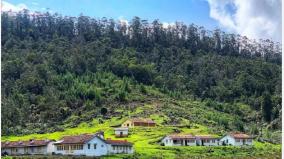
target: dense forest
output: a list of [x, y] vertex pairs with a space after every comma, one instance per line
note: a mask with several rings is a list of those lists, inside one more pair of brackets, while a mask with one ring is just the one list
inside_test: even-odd
[[[165, 28], [158, 19], [151, 22], [135, 17], [128, 23], [105, 18], [96, 19], [81, 15], [77, 17], [62, 16], [58, 14], [42, 13], [31, 13], [26, 10], [18, 13], [6, 12], [1, 13], [2, 35], [2, 66], [2, 90], [2, 135], [38, 133], [60, 130], [60, 125], [69, 120], [75, 115], [84, 120], [88, 120], [100, 114], [105, 114], [109, 111], [109, 105], [114, 102], [125, 103], [138, 100], [135, 96], [147, 93], [149, 87], [157, 90], [169, 98], [177, 99], [205, 100], [216, 106], [215, 102], [231, 105], [238, 103], [246, 104], [259, 113], [260, 121], [271, 125], [271, 129], [281, 129], [281, 119], [281, 44], [268, 40], [252, 40], [240, 35], [223, 33], [220, 29], [209, 31], [202, 27], [193, 24], [189, 25], [179, 22], [172, 26]], [[217, 107], [219, 111], [230, 111], [223, 107]], [[156, 98], [149, 94], [146, 98]]]

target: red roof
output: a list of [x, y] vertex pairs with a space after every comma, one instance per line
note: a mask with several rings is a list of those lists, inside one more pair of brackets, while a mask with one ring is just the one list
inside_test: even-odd
[[83, 135], [71, 136], [65, 136], [58, 142], [54, 144], [83, 144], [89, 141], [95, 137], [95, 135], [93, 134], [81, 134]]
[[196, 138], [203, 139], [218, 139], [218, 137], [215, 137], [211, 135], [200, 135], [196, 136]]
[[107, 144], [116, 145], [126, 145], [130, 146], [134, 145], [126, 140], [114, 140], [108, 139], [106, 140], [105, 140]]
[[53, 140], [31, 140], [27, 141], [13, 141], [1, 142], [1, 147], [5, 148], [12, 147], [25, 147], [40, 146], [46, 146], [48, 143], [52, 141]]
[[173, 139], [195, 139], [195, 137], [193, 135], [189, 134], [183, 134], [185, 135], [179, 134], [174, 134], [167, 136]]
[[246, 134], [242, 133], [229, 133], [231, 134], [228, 134], [234, 138], [239, 139], [249, 139], [254, 138]]

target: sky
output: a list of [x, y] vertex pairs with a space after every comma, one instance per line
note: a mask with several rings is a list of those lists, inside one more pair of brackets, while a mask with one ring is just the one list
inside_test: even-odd
[[81, 14], [97, 18], [105, 17], [120, 20], [130, 21], [135, 16], [151, 21], [158, 18], [165, 26], [171, 25], [176, 21], [183, 22], [187, 24], [193, 23], [200, 26], [203, 26], [207, 29], [212, 30], [219, 28], [226, 32], [239, 34], [254, 39], [270, 39], [281, 42], [281, 36], [282, 32], [281, 25], [281, 8], [282, 4], [281, 0], [2, 0], [2, 11], [6, 11], [10, 10], [17, 11], [24, 9], [28, 9], [32, 11], [39, 11], [44, 12], [48, 11], [52, 13], [56, 12], [65, 16], [77, 16]]

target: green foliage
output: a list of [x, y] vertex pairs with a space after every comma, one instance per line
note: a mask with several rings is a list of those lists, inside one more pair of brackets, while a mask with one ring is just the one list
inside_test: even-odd
[[[27, 10], [14, 16], [5, 12], [1, 13], [2, 19], [2, 84], [2, 135], [39, 133], [56, 131], [64, 126], [74, 127], [84, 121], [89, 121], [101, 115], [101, 107], [106, 108], [111, 117], [116, 109], [122, 109], [121, 104], [134, 105], [159, 99], [171, 101], [176, 100], [177, 104], [162, 102], [162, 106], [166, 110], [165, 115], [170, 119], [164, 123], [179, 124], [179, 116], [185, 121], [210, 125], [216, 129], [222, 129], [248, 131], [252, 123], [261, 122], [261, 118], [266, 119], [262, 122], [269, 124], [269, 129], [276, 130], [281, 128], [281, 53], [279, 44], [268, 40], [253, 44], [244, 37], [238, 37], [233, 34], [220, 33], [217, 29], [211, 34], [203, 28], [193, 25], [187, 26], [182, 23], [176, 23], [177, 27], [165, 29], [157, 19], [150, 24], [154, 31], [150, 32], [148, 22], [136, 17], [132, 20], [129, 26], [119, 24], [110, 19], [95, 19], [85, 16], [74, 18], [46, 13], [42, 16], [35, 15], [32, 19]], [[146, 116], [152, 113], [146, 113], [141, 115]], [[191, 113], [182, 114], [178, 111]], [[183, 104], [189, 107], [184, 108]], [[261, 116], [257, 116], [260, 112]]]

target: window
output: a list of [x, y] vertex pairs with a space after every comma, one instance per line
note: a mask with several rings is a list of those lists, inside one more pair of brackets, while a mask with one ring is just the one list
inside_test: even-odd
[[88, 144], [88, 149], [90, 149], [90, 144]]
[[64, 145], [64, 150], [69, 150], [69, 145]]
[[212, 143], [215, 143], [215, 140], [213, 138]]
[[94, 150], [95, 148], [96, 150], [97, 144], [92, 145], [94, 146]]
[[57, 148], [58, 151], [62, 151], [63, 150], [63, 146], [62, 145], [58, 145]]
[[240, 142], [240, 139], [236, 139], [236, 142]]
[[[34, 147], [31, 147], [31, 152], [34, 152]], [[17, 153], [17, 148], [16, 151]]]
[[247, 142], [252, 142], [252, 139], [247, 139]]
[[166, 143], [168, 143], [168, 140], [166, 140]]
[[115, 146], [111, 146], [113, 147], [113, 150], [115, 150]]
[[104, 145], [101, 145], [101, 147], [104, 147]]
[[173, 140], [173, 143], [176, 144], [177, 142], [177, 140]]

